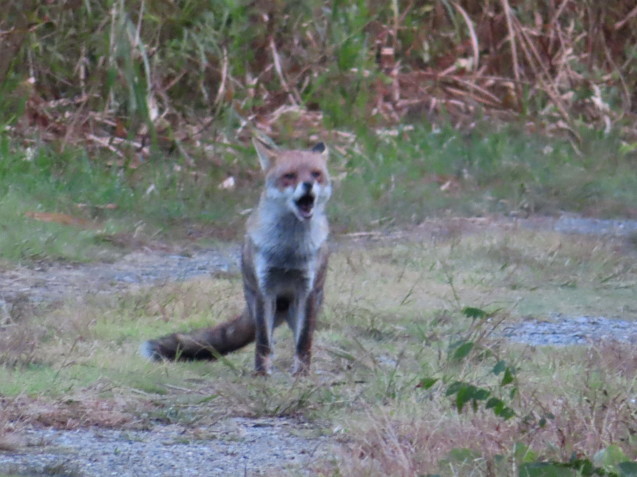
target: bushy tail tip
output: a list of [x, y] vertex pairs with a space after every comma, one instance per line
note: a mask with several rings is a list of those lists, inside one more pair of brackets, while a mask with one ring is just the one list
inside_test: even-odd
[[154, 361], [160, 361], [163, 359], [157, 348], [157, 342], [154, 340], [149, 340], [142, 343], [139, 348], [139, 354], [143, 357], [149, 360]]

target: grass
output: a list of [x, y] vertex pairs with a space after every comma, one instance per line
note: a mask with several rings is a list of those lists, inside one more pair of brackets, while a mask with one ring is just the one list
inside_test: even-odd
[[[571, 316], [584, 312], [635, 320], [637, 316], [630, 304], [637, 273], [634, 251], [607, 240], [518, 229], [468, 228], [455, 224], [446, 233], [363, 247], [349, 243], [333, 255], [316, 347], [315, 372], [308, 379], [294, 380], [288, 373], [292, 360], [290, 331], [278, 331], [276, 372], [270, 380], [251, 377], [253, 348], [231, 354], [226, 363], [149, 363], [136, 355], [140, 341], [164, 333], [201, 326], [234, 315], [242, 306], [239, 276], [196, 280], [104, 297], [92, 297], [79, 304], [73, 300], [48, 311], [22, 318], [4, 328], [2, 339], [24, 348], [1, 354], [0, 389], [6, 411], [0, 425], [5, 430], [19, 421], [67, 427], [91, 424], [143, 427], [153, 423], [211, 426], [220, 416], [286, 416], [311, 421], [318, 432], [332, 434], [343, 450], [332, 459], [313, 463], [313, 471], [327, 475], [511, 475], [516, 470], [534, 472], [534, 465], [578, 467], [573, 456], [615, 473], [620, 463], [636, 458], [633, 398], [637, 373], [637, 357], [630, 345], [604, 344], [589, 347], [531, 348], [499, 340], [498, 328], [528, 316], [543, 319], [556, 310]], [[500, 400], [503, 408], [485, 408], [487, 397]], [[514, 413], [506, 419], [496, 413], [508, 408]]]
[[5, 136], [2, 140], [0, 175], [0, 211], [3, 233], [0, 239], [0, 257], [11, 261], [54, 260], [86, 261], [116, 256], [119, 246], [126, 250], [136, 239], [151, 241], [156, 237], [167, 239], [174, 235], [178, 238], [187, 237], [192, 227], [210, 222], [233, 228], [243, 219], [235, 213], [248, 205], [237, 195], [223, 194], [216, 188], [221, 179], [214, 175], [204, 180], [190, 171], [179, 173], [176, 163], [161, 160], [141, 166], [135, 170], [110, 164], [105, 157], [88, 157], [86, 152], [76, 149], [62, 152], [46, 146], [26, 150], [19, 148]]
[[[568, 142], [531, 136], [509, 127], [482, 136], [476, 133], [463, 135], [451, 128], [440, 130], [424, 126], [401, 131], [397, 137], [368, 130], [349, 143], [334, 142], [330, 167], [335, 180], [335, 196], [329, 208], [333, 227], [337, 232], [411, 226], [433, 216], [483, 216], [493, 214], [524, 216], [531, 214], [553, 215], [564, 211], [602, 217], [635, 217], [637, 182], [633, 155], [622, 153], [620, 139], [591, 137], [583, 149], [584, 156], [578, 156]], [[115, 164], [105, 155], [90, 156], [81, 149], [56, 150], [46, 144], [25, 150], [5, 136], [0, 151], [0, 215], [4, 232], [0, 238], [0, 257], [12, 261], [45, 259], [79, 261], [108, 258], [145, 242], [240, 237], [244, 219], [242, 214], [256, 202], [261, 180], [254, 154], [249, 146], [230, 150], [215, 170], [203, 172], [181, 163], [179, 157], [154, 156], [134, 168]], [[236, 189], [226, 190], [218, 188], [226, 177], [235, 177]], [[307, 147], [307, 143], [291, 139], [286, 147]]]

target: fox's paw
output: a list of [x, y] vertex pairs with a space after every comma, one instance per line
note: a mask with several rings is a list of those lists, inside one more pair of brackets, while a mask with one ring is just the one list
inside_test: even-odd
[[261, 376], [266, 377], [272, 374], [272, 354], [266, 355], [262, 355], [256, 354], [254, 377], [255, 376]]
[[296, 377], [308, 376], [310, 369], [310, 361], [309, 357], [301, 358], [295, 355], [294, 360], [294, 364], [292, 370], [292, 375]]

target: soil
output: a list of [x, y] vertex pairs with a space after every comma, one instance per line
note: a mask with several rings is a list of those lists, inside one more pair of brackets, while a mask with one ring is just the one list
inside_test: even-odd
[[[31, 428], [24, 431], [15, 444], [0, 443], [0, 473], [33, 476], [50, 475], [80, 477], [116, 475], [120, 477], [144, 475], [163, 476], [214, 475], [278, 475], [287, 469], [296, 474], [311, 474], [311, 462], [319, 455], [329, 454], [332, 444], [327, 437], [307, 437], [305, 424], [292, 420], [268, 418], [260, 419], [230, 418], [204, 430], [159, 425], [150, 430], [115, 430], [96, 427], [71, 430]], [[113, 293], [137, 287], [219, 273], [238, 273], [238, 246], [229, 246], [208, 250], [172, 252], [140, 250], [128, 254], [113, 263], [77, 264], [46, 263], [0, 270], [0, 325], [18, 315], [25, 306], [37, 306], [88, 293]], [[603, 235], [633, 240], [637, 233], [637, 221], [614, 221], [565, 216], [558, 218], [507, 219], [458, 219], [428, 222], [409, 232], [351, 234], [336, 241], [336, 247], [359, 246], [361, 241], [406, 239], [490, 227], [523, 227], [569, 234]], [[637, 323], [598, 316], [572, 316], [555, 315], [546, 321], [529, 320], [503, 329], [502, 337], [535, 346], [550, 345], [580, 345], [604, 339], [637, 343]]]

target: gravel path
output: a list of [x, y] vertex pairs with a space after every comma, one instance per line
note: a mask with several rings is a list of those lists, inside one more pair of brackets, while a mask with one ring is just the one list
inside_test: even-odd
[[555, 220], [553, 225], [553, 229], [558, 232], [570, 234], [595, 235], [598, 236], [602, 235], [622, 237], [628, 237], [637, 234], [637, 220], [608, 220], [584, 218], [569, 216], [562, 216]]
[[637, 322], [589, 316], [567, 316], [560, 314], [554, 314], [547, 320], [542, 321], [532, 319], [503, 328], [501, 335], [510, 341], [535, 346], [567, 346], [592, 344], [608, 340], [633, 344], [637, 343]]
[[295, 435], [305, 430], [299, 423], [283, 419], [263, 418], [257, 419], [231, 418], [219, 423], [212, 429], [187, 430], [176, 426], [157, 427], [151, 431], [127, 431], [96, 429], [83, 429], [70, 431], [31, 429], [21, 434], [22, 441], [17, 450], [9, 453], [0, 453], [0, 473], [31, 476], [98, 477], [114, 476], [121, 477], [151, 476], [156, 477], [281, 475], [287, 471], [297, 475], [309, 475], [308, 466], [314, 458], [326, 454], [330, 446], [327, 437], [306, 438]]
[[7, 310], [12, 304], [26, 299], [34, 303], [49, 302], [62, 299], [69, 296], [81, 296], [87, 293], [111, 293], [125, 290], [131, 287], [171, 281], [184, 281], [198, 276], [238, 271], [239, 250], [238, 246], [227, 246], [223, 248], [198, 251], [185, 254], [181, 254], [152, 251], [135, 251], [112, 263], [74, 264], [46, 263], [29, 266], [19, 266], [0, 272], [0, 309]]

